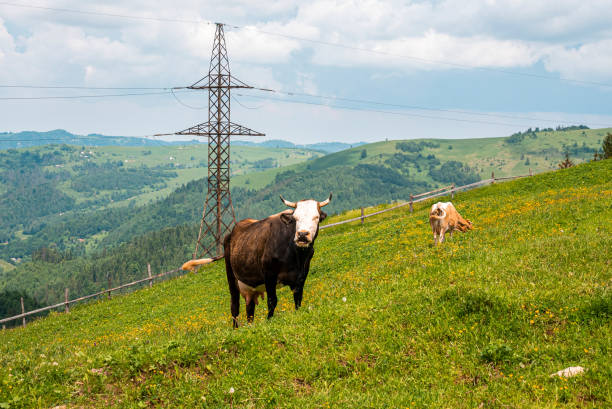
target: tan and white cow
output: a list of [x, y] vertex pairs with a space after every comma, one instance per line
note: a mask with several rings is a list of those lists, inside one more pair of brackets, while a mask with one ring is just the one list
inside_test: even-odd
[[434, 243], [438, 244], [444, 241], [446, 232], [450, 232], [451, 238], [453, 230], [458, 230], [462, 232], [472, 229], [472, 222], [462, 217], [457, 211], [451, 202], [439, 202], [431, 206], [429, 218], [434, 237]]

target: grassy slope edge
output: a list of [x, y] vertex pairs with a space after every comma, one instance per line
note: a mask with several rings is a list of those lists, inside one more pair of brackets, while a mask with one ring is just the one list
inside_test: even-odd
[[[442, 246], [433, 247], [427, 219], [427, 203], [416, 205], [413, 215], [405, 208], [366, 220], [365, 225], [351, 224], [323, 231], [318, 240], [301, 311], [293, 312], [289, 291], [281, 290], [276, 318], [266, 323], [262, 304], [257, 308], [255, 324], [234, 331], [230, 329], [229, 302], [222, 262], [192, 274], [135, 293], [74, 308], [69, 314], [55, 314], [23, 328], [0, 332], [0, 407], [49, 407], [62, 404], [83, 407], [277, 407], [290, 408], [331, 407], [604, 407], [612, 402], [610, 353], [612, 336], [612, 277], [609, 255], [612, 185], [611, 159], [459, 194], [453, 201], [460, 212], [475, 223], [475, 231], [456, 235]], [[584, 375], [567, 380], [548, 377], [555, 371], [576, 364], [588, 369]]]

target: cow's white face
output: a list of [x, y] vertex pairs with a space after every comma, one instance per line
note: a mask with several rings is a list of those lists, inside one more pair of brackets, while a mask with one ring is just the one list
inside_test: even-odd
[[326, 206], [331, 200], [332, 195], [331, 192], [329, 198], [321, 202], [314, 200], [304, 200], [297, 202], [291, 202], [286, 200], [281, 196], [282, 201], [286, 206], [296, 209], [291, 213], [281, 213], [281, 219], [288, 224], [295, 221], [295, 230], [294, 241], [297, 246], [302, 247], [308, 247], [313, 241], [317, 233], [319, 223], [325, 219], [326, 213], [321, 211], [321, 207]]
[[310, 245], [316, 234], [321, 216], [318, 202], [314, 200], [304, 200], [296, 203], [297, 205], [293, 213], [293, 218], [295, 219], [296, 227], [296, 231], [294, 241], [299, 247], [306, 247]]

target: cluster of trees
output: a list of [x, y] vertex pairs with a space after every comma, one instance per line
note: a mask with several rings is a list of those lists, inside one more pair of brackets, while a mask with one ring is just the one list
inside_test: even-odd
[[576, 142], [573, 143], [575, 144], [569, 145], [562, 144], [562, 152], [572, 156], [590, 156], [598, 150], [587, 146], [585, 142], [581, 145]]
[[440, 160], [435, 155], [431, 154], [425, 156], [420, 153], [412, 154], [395, 153], [383, 162], [393, 169], [396, 169], [401, 172], [407, 177], [409, 174], [409, 165], [416, 167], [418, 173], [423, 168], [430, 169], [436, 166], [440, 165]]
[[593, 155], [593, 160], [611, 159], [612, 157], [612, 135], [611, 133], [607, 133], [607, 134], [603, 141], [601, 151], [596, 151]]
[[478, 181], [481, 179], [474, 170], [468, 166], [458, 161], [450, 161], [445, 163], [439, 168], [431, 168], [429, 171], [429, 175], [436, 181], [444, 183], [454, 183], [458, 186], [473, 183]]
[[278, 163], [274, 158], [271, 157], [260, 160], [254, 161], [252, 166], [256, 169], [261, 169], [261, 170], [265, 169], [274, 168], [278, 166]]
[[68, 288], [72, 298], [96, 292], [107, 288], [109, 277], [113, 286], [146, 277], [148, 262], [155, 273], [172, 270], [178, 267], [186, 260], [190, 258], [197, 229], [196, 225], [182, 225], [153, 232], [134, 238], [130, 241], [114, 248], [104, 249], [85, 256], [69, 259], [46, 261], [41, 259], [18, 265], [15, 269], [3, 272], [0, 283], [5, 291], [12, 291], [22, 293], [26, 288], [30, 297], [40, 304], [46, 305], [59, 302], [63, 299], [64, 289]]
[[[566, 131], [579, 130], [583, 130], [590, 129], [588, 126], [584, 125], [579, 125], [565, 126], [566, 127], [560, 126], [560, 125], [555, 128], [556, 131]], [[548, 128], [547, 131], [552, 131], [552, 128]]]
[[57, 188], [57, 184], [67, 179], [69, 175], [65, 172], [50, 172], [37, 168], [22, 167], [24, 168], [9, 168], [0, 173], [0, 181], [6, 186], [6, 190], [0, 197], [0, 212], [2, 216], [0, 220], [0, 230], [13, 229], [18, 225], [29, 222], [39, 217], [68, 210], [75, 206], [75, 199], [69, 196]]
[[96, 192], [102, 190], [128, 190], [134, 193], [147, 186], [154, 186], [164, 182], [168, 178], [173, 178], [177, 176], [176, 172], [150, 168], [143, 166], [136, 168], [123, 168], [123, 162], [119, 161], [114, 162], [110, 161], [100, 165], [93, 162], [88, 162], [82, 165], [74, 166], [73, 169], [79, 173], [71, 178], [71, 188], [79, 192]]
[[439, 148], [440, 145], [438, 143], [431, 141], [404, 141], [396, 143], [396, 149], [404, 152], [408, 152], [415, 153], [419, 152], [425, 148]]
[[603, 157], [604, 159], [608, 159], [612, 158], [612, 135], [611, 133], [607, 133], [607, 134], [603, 141], [602, 146]]
[[54, 165], [63, 163], [65, 154], [74, 152], [76, 149], [67, 145], [61, 145], [52, 151], [42, 152], [26, 150], [28, 151], [21, 151], [14, 149], [9, 149], [0, 153], [0, 161], [6, 169], [31, 168]]
[[523, 132], [517, 132], [506, 138], [505, 142], [509, 144], [517, 144], [521, 142], [528, 136], [532, 138], [532, 139], [536, 139], [537, 138], [537, 134], [536, 133], [540, 131], [539, 128], [535, 128], [533, 131], [530, 127], [529, 129]]
[[[24, 291], [10, 290], [0, 291], [0, 318], [13, 316], [21, 314], [21, 298], [24, 298], [24, 307], [25, 311], [31, 311], [42, 307], [42, 305], [34, 298], [29, 295]], [[13, 327], [21, 324], [21, 320], [16, 320], [4, 324], [8, 327]], [[38, 314], [39, 316], [43, 314]]]
[[555, 129], [551, 128], [545, 128], [541, 129], [537, 127], [533, 129], [529, 128], [525, 131], [515, 133], [508, 137], [507, 137], [505, 142], [509, 144], [517, 144], [521, 142], [528, 136], [533, 139], [537, 139], [537, 133], [540, 132], [566, 131], [578, 130], [582, 130], [591, 129], [585, 125], [574, 125], [572, 126], [557, 126]]
[[104, 231], [109, 231], [124, 223], [137, 213], [139, 209], [124, 207], [118, 207], [92, 211], [75, 211], [62, 216], [56, 215], [34, 219], [24, 224], [23, 231], [27, 236], [23, 239], [10, 240], [7, 244], [0, 246], [0, 258], [7, 260], [12, 257], [24, 258], [32, 255], [34, 251], [43, 247], [55, 247], [60, 253], [80, 254], [84, 253], [84, 245], [78, 238], [87, 238]]

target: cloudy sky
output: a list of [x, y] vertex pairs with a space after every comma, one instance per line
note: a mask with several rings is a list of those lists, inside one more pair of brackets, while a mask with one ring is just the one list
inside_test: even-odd
[[[11, 86], [137, 87], [160, 88], [189, 85], [207, 74], [215, 25], [210, 22], [223, 22], [233, 75], [250, 85], [294, 93], [290, 95], [250, 90], [233, 93], [231, 120], [266, 134], [263, 139], [283, 139], [302, 143], [334, 140], [347, 142], [426, 137], [449, 138], [504, 136], [529, 127], [586, 124], [592, 127], [612, 126], [612, 6], [609, 0], [502, 1], [490, 0], [352, 0], [275, 1], [183, 0], [171, 2], [152, 0], [91, 1], [63, 0], [0, 1], [0, 131], [65, 129], [78, 134], [145, 135], [174, 132], [207, 120], [207, 93], [177, 92], [174, 96], [166, 90], [148, 89], [140, 90], [17, 88]], [[111, 97], [60, 99], [13, 99], [9, 98], [147, 93]]]

